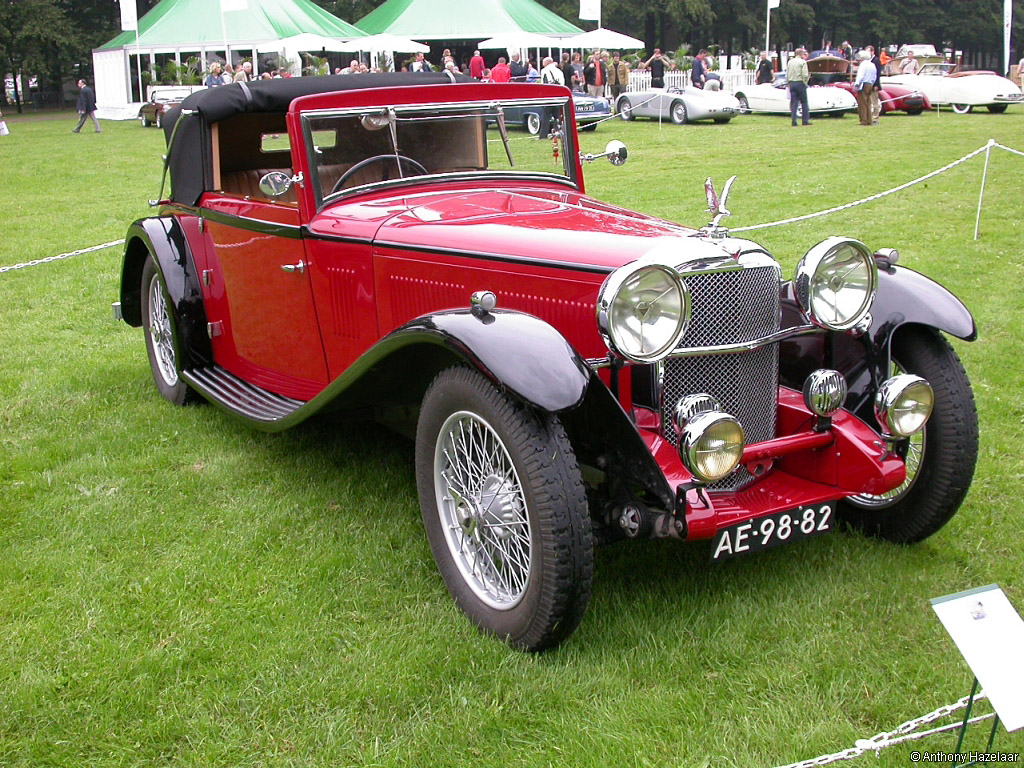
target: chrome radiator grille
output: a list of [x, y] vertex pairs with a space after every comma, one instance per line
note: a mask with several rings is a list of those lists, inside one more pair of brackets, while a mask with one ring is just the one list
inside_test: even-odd
[[[778, 378], [778, 348], [775, 343], [748, 352], [702, 355], [671, 358], [663, 362], [661, 370], [661, 395], [663, 428], [666, 438], [675, 444], [677, 436], [672, 417], [676, 403], [685, 395], [707, 392], [717, 398], [725, 411], [735, 416], [744, 428], [748, 443], [760, 442], [775, 437]], [[684, 276], [692, 297], [691, 322], [679, 348], [699, 348], [750, 341], [769, 335], [780, 328], [779, 274], [776, 267], [759, 266], [728, 272], [697, 273]], [[737, 490], [753, 478], [741, 467], [731, 476], [711, 486], [715, 490]]]

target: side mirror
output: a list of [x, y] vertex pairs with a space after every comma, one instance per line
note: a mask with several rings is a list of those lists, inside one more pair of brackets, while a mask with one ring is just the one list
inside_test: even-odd
[[292, 187], [293, 179], [289, 174], [282, 171], [270, 171], [262, 177], [259, 182], [259, 189], [265, 196], [271, 198], [283, 195]]
[[607, 157], [613, 165], [618, 166], [625, 164], [627, 157], [627, 147], [623, 142], [616, 140], [612, 140], [607, 144], [604, 152], [600, 154], [590, 154], [580, 153], [580, 157], [581, 161], [589, 163], [602, 157]]
[[622, 142], [617, 140], [612, 140], [606, 145], [605, 152], [609, 159], [612, 165], [620, 166], [626, 163], [628, 153], [626, 145]]

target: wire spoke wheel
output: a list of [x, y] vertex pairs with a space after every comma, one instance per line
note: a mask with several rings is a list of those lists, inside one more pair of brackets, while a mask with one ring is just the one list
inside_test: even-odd
[[167, 304], [158, 275], [154, 273], [149, 283], [148, 299], [149, 297], [148, 329], [156, 359], [157, 372], [168, 386], [173, 386], [179, 382], [175, 357], [172, 326]]
[[141, 279], [142, 321], [144, 329], [147, 351], [154, 381], [160, 394], [173, 403], [180, 405], [199, 399], [197, 393], [179, 376], [180, 348], [179, 330], [163, 279], [150, 255], [144, 264]]
[[925, 377], [935, 392], [935, 405], [930, 419], [922, 430], [905, 441], [906, 480], [894, 490], [878, 495], [860, 495], [848, 498], [840, 504], [838, 512], [848, 525], [867, 534], [902, 543], [921, 541], [941, 529], [958, 510], [970, 486], [977, 458], [978, 440], [977, 413], [969, 380], [956, 353], [940, 333], [929, 328], [907, 328], [898, 332], [892, 343], [892, 373], [912, 373]]
[[480, 629], [524, 650], [535, 651], [557, 645], [578, 627], [589, 599], [593, 568], [593, 535], [582, 479], [573, 448], [556, 416], [537, 411], [499, 390], [483, 375], [461, 365], [439, 372], [422, 399], [416, 437], [416, 474], [421, 513], [431, 551], [446, 587], [458, 606]]
[[505, 610], [518, 604], [526, 589], [530, 574], [530, 528], [522, 486], [507, 449], [490, 425], [475, 414], [463, 411], [452, 414], [441, 428], [434, 461], [434, 479], [440, 517], [450, 552], [466, 582], [481, 601], [498, 610]]

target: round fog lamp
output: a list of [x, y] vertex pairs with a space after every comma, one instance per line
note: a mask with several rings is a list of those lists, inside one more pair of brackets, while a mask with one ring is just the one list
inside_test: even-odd
[[821, 417], [829, 417], [840, 409], [845, 401], [847, 393], [847, 383], [842, 374], [837, 371], [829, 369], [819, 369], [810, 374], [803, 385], [803, 396], [805, 404], [811, 412]]
[[743, 428], [735, 417], [718, 411], [699, 413], [688, 421], [682, 429], [679, 441], [679, 453], [684, 465], [695, 478], [707, 483], [714, 482], [727, 476], [733, 471], [739, 462], [745, 446], [745, 437]]
[[883, 430], [898, 437], [907, 437], [914, 434], [923, 428], [931, 414], [934, 403], [934, 393], [929, 383], [922, 377], [910, 374], [901, 374], [886, 380], [879, 389], [875, 399], [875, 416]]
[[651, 363], [663, 359], [675, 349], [687, 328], [690, 312], [690, 296], [674, 268], [660, 264], [633, 264], [618, 269], [608, 277], [601, 289], [598, 300], [598, 322], [600, 331], [610, 349], [624, 358], [636, 363]]

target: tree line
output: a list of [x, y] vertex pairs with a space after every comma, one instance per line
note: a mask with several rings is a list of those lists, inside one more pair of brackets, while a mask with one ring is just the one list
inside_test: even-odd
[[[847, 40], [855, 46], [923, 43], [963, 51], [966, 64], [1001, 71], [1003, 0], [783, 0], [771, 17], [771, 49], [780, 51], [799, 44], [813, 49]], [[35, 77], [37, 91], [60, 94], [64, 84], [81, 76], [91, 77], [91, 51], [120, 33], [119, 4], [113, 0], [0, 0], [0, 72], [23, 75], [15, 85], [19, 102], [24, 101], [23, 89], [28, 76]], [[602, 0], [602, 25], [644, 40], [649, 53], [655, 46], [667, 51], [716, 46], [723, 55], [759, 49], [764, 45], [766, 0]], [[318, 5], [353, 24], [384, 0], [314, 0]], [[539, 0], [545, 7], [586, 29], [595, 24], [578, 20], [579, 0]], [[1013, 57], [1024, 55], [1024, 0], [1014, 0]], [[159, 0], [136, 0], [138, 15], [143, 16]], [[7, 105], [7, 87], [3, 88], [0, 103]]]

